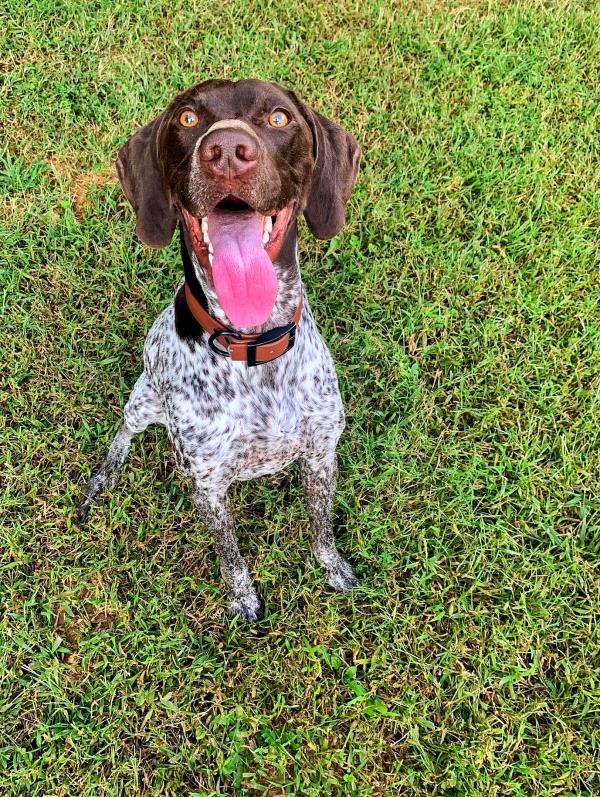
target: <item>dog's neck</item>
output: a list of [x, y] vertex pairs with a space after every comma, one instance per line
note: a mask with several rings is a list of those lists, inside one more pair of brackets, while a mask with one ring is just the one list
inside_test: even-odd
[[[207, 311], [216, 319], [232, 329], [247, 333], [261, 333], [282, 325], [288, 324], [292, 319], [300, 301], [302, 286], [298, 259], [297, 226], [295, 218], [290, 224], [277, 258], [273, 265], [278, 281], [278, 292], [275, 304], [269, 317], [261, 326], [244, 328], [237, 327], [231, 323], [220, 304], [210, 276], [199, 263], [184, 228], [181, 240], [185, 279], [194, 296]], [[178, 295], [176, 302], [177, 325], [179, 333], [189, 338], [185, 328], [189, 327], [189, 321]]]

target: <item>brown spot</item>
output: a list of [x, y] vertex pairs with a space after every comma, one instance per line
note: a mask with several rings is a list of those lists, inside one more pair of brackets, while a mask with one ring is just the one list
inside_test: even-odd
[[78, 175], [75, 180], [73, 196], [74, 204], [73, 210], [76, 218], [81, 221], [89, 204], [87, 193], [90, 186], [95, 186], [102, 187], [117, 181], [111, 169], [106, 168], [98, 172], [85, 172]]
[[90, 623], [93, 629], [104, 629], [112, 627], [116, 623], [120, 616], [120, 612], [116, 609], [104, 608], [94, 614], [90, 614]]
[[[73, 620], [68, 619], [61, 608], [56, 612], [54, 625], [60, 635], [70, 647], [72, 651], [78, 651], [78, 640], [82, 629], [86, 623], [84, 618], [80, 617]], [[67, 656], [71, 654], [62, 654], [63, 659]]]
[[94, 586], [104, 589], [104, 580], [102, 574], [97, 571], [91, 575], [90, 580]]
[[89, 204], [88, 189], [92, 186], [102, 187], [116, 181], [116, 176], [112, 164], [108, 164], [96, 171], [78, 171], [77, 164], [59, 159], [53, 156], [44, 158], [55, 179], [63, 180], [69, 185], [68, 192], [73, 200], [73, 210], [77, 219], [81, 221]]

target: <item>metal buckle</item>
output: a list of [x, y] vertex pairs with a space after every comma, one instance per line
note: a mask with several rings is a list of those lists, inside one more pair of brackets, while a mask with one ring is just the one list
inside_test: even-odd
[[287, 352], [294, 344], [295, 340], [296, 324], [293, 322], [284, 326], [277, 327], [262, 334], [254, 341], [247, 343], [247, 363], [249, 367], [259, 365], [264, 363], [256, 360], [256, 351], [257, 347], [265, 344], [274, 343], [280, 340], [287, 334], [289, 334], [288, 346], [281, 354], [265, 362], [270, 362]]
[[229, 351], [219, 348], [213, 342], [221, 336], [225, 336], [234, 338], [238, 340], [242, 339], [242, 334], [228, 330], [218, 330], [209, 337], [208, 344], [212, 351], [221, 356], [228, 357], [232, 357]]

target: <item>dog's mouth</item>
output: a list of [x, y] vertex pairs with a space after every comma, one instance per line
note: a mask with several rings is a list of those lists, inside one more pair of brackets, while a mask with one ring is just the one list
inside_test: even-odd
[[199, 219], [182, 208], [184, 219], [193, 249], [199, 262], [212, 276], [213, 284], [223, 310], [234, 325], [242, 328], [258, 326], [265, 322], [271, 314], [278, 292], [278, 281], [272, 264], [279, 254], [293, 210], [293, 202], [278, 211], [261, 214], [244, 201], [234, 196], [226, 196], [207, 215]]

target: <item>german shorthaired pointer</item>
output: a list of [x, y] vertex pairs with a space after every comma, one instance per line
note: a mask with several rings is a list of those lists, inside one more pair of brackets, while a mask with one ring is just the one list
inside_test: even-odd
[[231, 482], [273, 473], [299, 459], [315, 554], [326, 573], [328, 583], [337, 590], [348, 590], [358, 582], [352, 568], [336, 549], [331, 523], [336, 474], [336, 446], [344, 425], [344, 413], [332, 358], [318, 332], [300, 278], [297, 249], [297, 219], [302, 212], [314, 236], [327, 240], [339, 232], [345, 221], [345, 206], [357, 175], [360, 151], [352, 135], [302, 103], [293, 92], [257, 80], [210, 80], [179, 94], [159, 117], [139, 130], [120, 150], [116, 165], [123, 191], [136, 211], [136, 235], [147, 245], [158, 248], [168, 245], [179, 222], [184, 276], [173, 301], [153, 324], [144, 347], [144, 368], [125, 407], [124, 420], [99, 471], [91, 479], [79, 511], [84, 521], [94, 500], [110, 486], [125, 459], [134, 435], [153, 423], [165, 424], [178, 466], [191, 482], [193, 500], [215, 541], [223, 577], [231, 593], [230, 611], [248, 621], [261, 619], [264, 607], [238, 549], [227, 492]]

